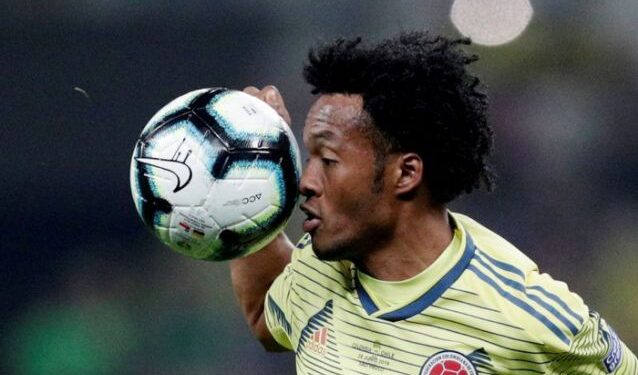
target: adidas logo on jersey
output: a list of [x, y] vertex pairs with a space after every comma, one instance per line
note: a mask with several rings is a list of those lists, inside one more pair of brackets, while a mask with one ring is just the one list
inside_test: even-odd
[[325, 355], [326, 351], [328, 334], [328, 329], [325, 327], [321, 327], [313, 332], [309, 339], [306, 343], [305, 347], [312, 352], [322, 355]]

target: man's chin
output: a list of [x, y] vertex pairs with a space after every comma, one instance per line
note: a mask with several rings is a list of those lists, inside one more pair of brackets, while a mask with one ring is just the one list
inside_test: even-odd
[[324, 261], [335, 261], [342, 260], [345, 258], [342, 256], [340, 256], [340, 254], [329, 251], [324, 251], [318, 250], [313, 247], [314, 252], [318, 259]]
[[313, 236], [312, 239], [312, 248], [314, 252], [318, 259], [325, 261], [337, 261], [341, 260], [348, 259], [348, 252], [349, 248], [342, 246], [338, 246], [322, 243], [320, 240]]

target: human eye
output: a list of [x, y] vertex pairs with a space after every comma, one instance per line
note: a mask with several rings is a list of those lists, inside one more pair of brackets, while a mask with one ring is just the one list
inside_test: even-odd
[[337, 162], [336, 160], [324, 157], [322, 157], [321, 160], [323, 165], [326, 166], [332, 166], [336, 164]]

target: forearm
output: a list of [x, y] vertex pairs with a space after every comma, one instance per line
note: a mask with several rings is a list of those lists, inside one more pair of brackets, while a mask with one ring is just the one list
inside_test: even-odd
[[253, 334], [262, 342], [267, 349], [277, 350], [270, 344], [274, 343], [265, 324], [264, 315], [264, 300], [269, 287], [290, 261], [293, 245], [283, 232], [263, 249], [249, 256], [230, 261], [231, 279], [236, 297]]

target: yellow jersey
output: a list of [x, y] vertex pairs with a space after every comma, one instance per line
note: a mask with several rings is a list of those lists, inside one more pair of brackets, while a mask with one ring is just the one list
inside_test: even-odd
[[384, 282], [363, 274], [349, 261], [322, 261], [315, 257], [308, 234], [300, 240], [291, 261], [269, 289], [265, 302], [266, 324], [276, 341], [296, 354], [297, 374], [399, 374], [439, 375], [506, 374], [638, 374], [638, 360], [600, 316], [587, 308], [579, 296], [569, 291], [565, 283], [553, 280], [549, 275], [540, 273], [535, 263], [501, 237], [466, 216], [450, 213], [455, 230], [452, 243], [431, 266], [411, 279], [398, 282]]

